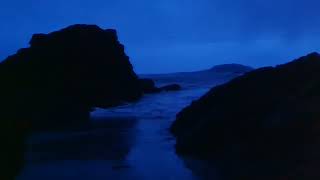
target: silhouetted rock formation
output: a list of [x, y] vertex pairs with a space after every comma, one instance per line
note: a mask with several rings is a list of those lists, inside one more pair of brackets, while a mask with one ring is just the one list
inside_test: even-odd
[[170, 84], [172, 85], [167, 85], [159, 88], [160, 90], [165, 91], [178, 91], [182, 89], [182, 87], [178, 84]]
[[18, 124], [18, 122], [10, 118], [7, 118], [1, 117], [0, 128], [0, 179], [7, 180], [13, 180], [14, 178], [19, 172], [22, 167], [24, 162], [24, 158], [23, 156], [25, 148], [24, 143], [26, 134], [26, 130], [23, 124]]
[[[10, 170], [14, 169], [10, 165], [18, 167], [15, 159], [20, 162], [20, 157], [23, 150], [22, 145], [25, 129], [45, 129], [58, 127], [73, 126], [87, 121], [92, 108], [97, 107], [105, 108], [118, 105], [124, 102], [130, 102], [139, 99], [143, 93], [137, 76], [134, 71], [127, 55], [125, 54], [123, 45], [119, 43], [115, 30], [105, 30], [93, 25], [74, 25], [53, 33], [47, 34], [35, 34], [30, 42], [30, 47], [19, 50], [15, 55], [9, 57], [0, 64], [0, 81], [1, 85], [0, 94], [0, 101], [1, 135], [1, 167], [5, 164], [5, 168]], [[7, 172], [2, 169], [1, 172]]]
[[155, 84], [154, 80], [147, 78], [142, 78], [144, 79], [140, 79], [140, 84], [142, 89], [144, 93], [149, 94], [154, 93], [158, 93], [164, 91], [178, 91], [182, 89], [180, 85], [178, 84], [172, 84], [166, 85], [162, 87], [157, 87]]
[[143, 91], [143, 92], [148, 94], [151, 93], [156, 93], [160, 92], [160, 89], [156, 87], [155, 82], [151, 79], [143, 78], [145, 79], [140, 79], [140, 84]]
[[[49, 123], [48, 119], [52, 119], [54, 124], [69, 122], [73, 120], [77, 122], [83, 116], [85, 120], [89, 114], [90, 109], [94, 107], [100, 107], [104, 108], [118, 105], [126, 101], [133, 101], [138, 99], [142, 94], [138, 81], [138, 77], [134, 72], [127, 55], [125, 54], [123, 45], [119, 43], [115, 30], [104, 30], [92, 25], [74, 25], [59, 31], [48, 34], [35, 34], [30, 42], [30, 47], [25, 49], [21, 49], [18, 53], [10, 57], [0, 64], [0, 81], [2, 85], [1, 91], [3, 95], [1, 105], [14, 115], [21, 116], [25, 119], [30, 119], [32, 123], [36, 119], [41, 120], [34, 125], [39, 125], [39, 123]], [[61, 116], [68, 117], [62, 121]]]
[[319, 171], [320, 163], [320, 138], [319, 134], [320, 114], [320, 54], [312, 53], [295, 61], [275, 67], [268, 67], [255, 70], [237, 78], [223, 85], [218, 86], [183, 110], [177, 115], [177, 119], [172, 126], [171, 130], [177, 138], [177, 152], [221, 160], [228, 173], [246, 179], [278, 179], [287, 177], [289, 179], [307, 179], [311, 177], [320, 177]]

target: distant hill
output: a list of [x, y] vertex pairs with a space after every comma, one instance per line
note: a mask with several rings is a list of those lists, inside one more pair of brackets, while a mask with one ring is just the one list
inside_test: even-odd
[[186, 72], [167, 73], [161, 74], [139, 74], [143, 77], [148, 76], [146, 77], [153, 76], [168, 76], [187, 75], [192, 75], [206, 72], [206, 73], [210, 72], [219, 73], [245, 73], [254, 70], [254, 68], [252, 67], [234, 63], [230, 64], [224, 64], [213, 66], [212, 68], [203, 70]]
[[239, 64], [221, 64], [223, 65], [218, 65], [213, 67], [210, 69], [209, 70], [209, 71], [220, 72], [228, 72], [239, 73], [243, 73], [248, 72], [253, 70], [254, 68], [247, 66]]
[[251, 67], [239, 64], [221, 64], [223, 65], [218, 65], [213, 67], [209, 69], [199, 71], [187, 72], [182, 72], [163, 74], [150, 74], [140, 75], [140, 77], [154, 79], [158, 85], [164, 85], [164, 84], [169, 82], [174, 83], [180, 83], [195, 84], [200, 85], [198, 84], [207, 85], [210, 87], [220, 82], [225, 82], [226, 80], [230, 80], [234, 78], [250, 71], [254, 69]]

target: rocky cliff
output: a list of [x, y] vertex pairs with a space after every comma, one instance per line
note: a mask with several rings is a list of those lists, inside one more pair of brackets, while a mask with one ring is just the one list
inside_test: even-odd
[[320, 120], [320, 54], [313, 53], [286, 64], [258, 69], [243, 75], [225, 84], [213, 88], [207, 94], [184, 109], [177, 115], [177, 119], [172, 126], [171, 130], [177, 138], [176, 149], [181, 154], [188, 154], [220, 160], [229, 174], [246, 179], [279, 179], [283, 178], [294, 179], [308, 179], [308, 177], [320, 177], [318, 172], [320, 159], [319, 151], [320, 147], [319, 128]]

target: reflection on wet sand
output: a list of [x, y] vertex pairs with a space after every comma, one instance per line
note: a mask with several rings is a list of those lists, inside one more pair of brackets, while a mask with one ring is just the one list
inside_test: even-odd
[[[129, 169], [130, 167], [125, 160], [127, 156], [135, 142], [136, 128], [137, 120], [134, 118], [104, 118], [100, 117], [92, 120], [90, 124], [72, 131], [63, 131], [49, 132], [33, 134], [28, 143], [27, 159], [27, 163], [25, 168], [21, 175], [18, 179], [23, 179], [58, 178], [67, 179], [68, 177], [84, 179], [90, 178], [97, 179], [109, 178], [115, 176], [122, 177], [118, 175], [115, 175], [116, 171], [121, 170]], [[133, 174], [127, 173], [128, 176], [134, 176]]]
[[124, 159], [129, 152], [131, 147], [134, 143], [135, 133], [134, 127], [136, 123], [136, 119], [122, 119], [116, 118], [114, 119], [104, 119], [92, 121], [96, 123], [89, 128], [85, 128], [70, 132], [53, 132], [45, 134], [36, 135], [43, 138], [47, 136], [48, 139], [41, 141], [41, 139], [31, 139], [29, 146], [29, 152], [30, 161], [35, 162], [41, 161], [60, 160], [119, 160]]

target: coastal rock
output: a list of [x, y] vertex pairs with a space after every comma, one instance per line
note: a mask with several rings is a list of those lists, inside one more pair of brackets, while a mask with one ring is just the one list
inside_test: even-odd
[[245, 74], [225, 84], [215, 87], [202, 97], [180, 112], [171, 128], [172, 133], [176, 136], [177, 140], [176, 148], [178, 153], [197, 156], [220, 161], [228, 174], [238, 178], [249, 179], [307, 179], [313, 177], [319, 178], [320, 157], [319, 153], [320, 147], [319, 129], [320, 121], [320, 55], [316, 52], [286, 64], [258, 69]]
[[[1, 107], [8, 109], [8, 104], [11, 105], [9, 110], [12, 114], [23, 116], [23, 119], [30, 119], [33, 125], [44, 122], [51, 126], [50, 122], [54, 123], [55, 125], [76, 119], [87, 119], [91, 108], [96, 107], [106, 108], [119, 105], [124, 102], [130, 102], [139, 99], [142, 95], [138, 78], [134, 71], [129, 61], [129, 57], [125, 54], [123, 45], [119, 43], [115, 30], [104, 30], [94, 25], [74, 25], [49, 34], [37, 34], [32, 37], [29, 48], [19, 50], [17, 54], [9, 57], [0, 64], [0, 81], [2, 85], [1, 91], [2, 97]], [[63, 118], [59, 121], [56, 117], [68, 117]], [[41, 121], [42, 122], [35, 122], [35, 118]], [[75, 119], [72, 115], [76, 115]]]
[[141, 87], [143, 92], [147, 94], [158, 93], [162, 92], [163, 91], [178, 91], [182, 89], [180, 85], [178, 84], [171, 84], [160, 87], [157, 87], [155, 84], [154, 80], [148, 78], [144, 78], [139, 80], [140, 82]]
[[142, 89], [144, 93], [148, 94], [153, 93], [157, 93], [161, 91], [160, 89], [156, 87], [154, 80], [146, 78], [142, 79], [140, 79], [140, 84]]
[[37, 34], [33, 36], [30, 42], [30, 47], [21, 49], [16, 54], [5, 59], [0, 65], [0, 81], [1, 85], [0, 92], [0, 129], [1, 135], [0, 139], [1, 143], [0, 164], [2, 179], [14, 179], [9, 177], [16, 173], [21, 166], [23, 150], [23, 143], [27, 132], [31, 130], [47, 130], [58, 128], [71, 127], [76, 126], [89, 120], [90, 111], [95, 107], [105, 108], [119, 105], [126, 102], [132, 102], [138, 100], [143, 94], [137, 77], [129, 61], [129, 57], [124, 53], [124, 47], [118, 40], [117, 34], [115, 30], [104, 30], [94, 25], [74, 25], [61, 30], [47, 34]]
[[169, 85], [168, 85], [158, 88], [162, 91], [178, 91], [182, 89], [182, 87], [178, 84], [171, 84]]
[[7, 180], [15, 179], [14, 178], [19, 172], [23, 166], [24, 162], [24, 158], [23, 156], [25, 148], [25, 147], [24, 143], [27, 131], [26, 132], [25, 125], [20, 123], [20, 124], [16, 121], [12, 121], [12, 119], [1, 119], [0, 126], [1, 124], [0, 131], [0, 179]]

